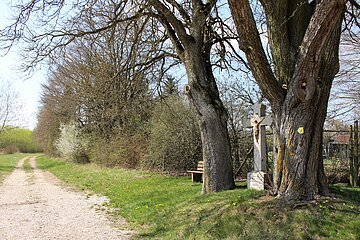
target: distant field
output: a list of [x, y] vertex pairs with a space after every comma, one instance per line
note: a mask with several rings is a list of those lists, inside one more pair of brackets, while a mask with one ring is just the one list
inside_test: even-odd
[[33, 134], [31, 130], [19, 128], [5, 128], [5, 129], [0, 135], [0, 149], [4, 149], [5, 148], [12, 145], [16, 146], [21, 152], [30, 153], [41, 152], [42, 150], [40, 146], [35, 142], [33, 138]]
[[162, 176], [154, 173], [131, 170], [101, 168], [94, 165], [77, 165], [59, 160], [40, 157], [37, 162], [41, 168], [52, 172], [65, 182], [82, 190], [89, 190], [98, 194], [107, 196], [111, 201], [111, 206], [118, 209], [114, 214], [123, 216], [138, 233], [137, 239], [265, 239], [359, 239], [360, 227], [360, 189], [353, 189], [341, 186], [335, 186], [331, 189], [337, 194], [336, 198], [323, 198], [305, 205], [291, 206], [284, 206], [270, 197], [264, 196], [264, 192], [245, 189], [243, 184], [238, 186], [235, 190], [201, 196], [201, 185], [192, 183], [190, 178]]

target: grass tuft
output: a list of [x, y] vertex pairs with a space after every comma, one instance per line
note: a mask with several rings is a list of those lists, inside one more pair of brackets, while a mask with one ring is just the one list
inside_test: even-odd
[[31, 158], [28, 158], [24, 160], [23, 168], [26, 173], [27, 171], [27, 173], [32, 171], [33, 170], [30, 164], [29, 159]]

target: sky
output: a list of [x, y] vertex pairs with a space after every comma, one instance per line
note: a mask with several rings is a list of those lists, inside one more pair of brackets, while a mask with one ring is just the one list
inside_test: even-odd
[[[25, 76], [22, 72], [18, 70], [21, 60], [19, 53], [19, 47], [14, 47], [5, 57], [3, 52], [0, 51], [0, 82], [2, 83], [7, 81], [11, 82], [12, 86], [18, 93], [21, 102], [23, 106], [23, 110], [21, 114], [21, 118], [20, 127], [24, 127], [33, 130], [37, 123], [36, 117], [39, 105], [40, 96], [41, 88], [41, 84], [46, 82], [46, 70], [38, 70], [34, 72], [31, 76]], [[0, 29], [9, 24], [11, 15], [9, 7], [8, 0], [0, 0]]]

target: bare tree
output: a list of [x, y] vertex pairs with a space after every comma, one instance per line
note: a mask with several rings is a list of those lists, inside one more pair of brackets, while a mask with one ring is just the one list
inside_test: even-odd
[[219, 93], [213, 73], [211, 61], [211, 51], [212, 47], [219, 39], [212, 23], [216, 26], [216, 15], [212, 16], [211, 13], [215, 6], [217, 1], [207, 1], [207, 4], [200, 1], [185, 1], [182, 5], [175, 1], [159, 1], [151, 0], [149, 2], [151, 12], [156, 19], [161, 22], [174, 46], [178, 56], [185, 66], [188, 79], [188, 84], [185, 88], [185, 92], [188, 96], [197, 113], [202, 138], [204, 166], [204, 175], [203, 192], [205, 193], [234, 188], [234, 183], [232, 172], [231, 156], [227, 123], [228, 117], [224, 106], [220, 99]]
[[228, 114], [228, 127], [230, 139], [233, 164], [234, 170], [238, 177], [240, 172], [247, 174], [251, 169], [250, 161], [245, 165], [246, 160], [251, 151], [253, 143], [251, 134], [247, 131], [245, 129], [242, 124], [244, 118], [245, 118], [250, 114], [252, 105], [258, 102], [263, 102], [264, 99], [256, 83], [252, 78], [251, 74], [244, 74], [243, 78], [240, 78], [233, 76], [219, 84], [220, 93]]
[[40, 103], [41, 104], [38, 111], [37, 121], [37, 125], [34, 131], [36, 139], [42, 146], [46, 154], [51, 155], [56, 155], [58, 154], [54, 145], [55, 141], [59, 138], [61, 124], [65, 124], [71, 121], [76, 121], [77, 119], [76, 111], [78, 102], [73, 87], [74, 87], [65, 76], [59, 76], [61, 75], [52, 73], [47, 84], [42, 85], [42, 93]]
[[0, 87], [0, 134], [4, 131], [6, 127], [15, 126], [19, 125], [21, 120], [22, 110], [22, 104], [20, 100], [19, 96], [17, 92], [13, 87], [11, 83], [7, 81], [2, 81]]
[[[77, 123], [78, 128], [92, 138], [92, 143], [97, 146], [95, 139], [99, 138], [103, 139], [105, 143], [109, 143], [121, 129], [122, 134], [134, 131], [148, 119], [151, 101], [148, 86], [147, 71], [135, 71], [127, 66], [134, 64], [135, 59], [128, 55], [135, 44], [130, 45], [133, 34], [129, 31], [125, 32], [123, 24], [119, 24], [111, 29], [95, 35], [87, 35], [70, 43], [65, 53], [52, 61], [49, 80], [47, 84], [43, 85], [42, 104], [41, 114], [39, 116], [38, 135], [46, 144], [48, 151], [53, 153], [52, 145], [58, 137], [60, 124]], [[85, 17], [86, 23], [82, 22], [82, 25], [91, 26], [93, 22]], [[48, 119], [53, 119], [54, 124], [49, 124]], [[115, 35], [122, 36], [114, 39]]]
[[240, 47], [246, 55], [255, 78], [265, 96], [270, 102], [274, 116], [274, 126], [276, 161], [274, 177], [275, 189], [278, 195], [290, 200], [305, 199], [312, 199], [318, 195], [326, 194], [327, 190], [325, 181], [322, 154], [322, 142], [323, 128], [332, 81], [339, 68], [339, 61], [338, 54], [341, 26], [344, 14], [346, 0], [325, 0], [319, 1], [295, 0], [260, 0], [265, 14], [271, 52], [274, 65], [273, 69], [266, 56], [249, 0], [229, 0], [231, 9], [239, 35]]
[[360, 71], [359, 67], [360, 63], [360, 31], [358, 27], [356, 32], [356, 30], [344, 33], [342, 37], [340, 47], [341, 51], [340, 58], [341, 67], [338, 75], [336, 76], [330, 98], [328, 115], [327, 119], [342, 119], [348, 122], [360, 118]]

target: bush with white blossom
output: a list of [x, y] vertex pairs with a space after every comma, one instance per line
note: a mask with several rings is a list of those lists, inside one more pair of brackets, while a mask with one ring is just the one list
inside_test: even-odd
[[81, 129], [73, 122], [66, 124], [61, 124], [60, 129], [60, 136], [55, 143], [56, 148], [62, 157], [66, 158], [68, 160], [81, 163], [85, 163], [89, 161], [87, 153], [87, 143], [86, 139], [82, 136]]

